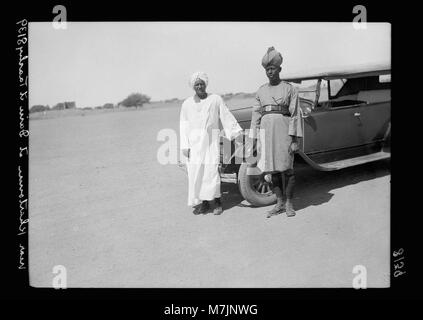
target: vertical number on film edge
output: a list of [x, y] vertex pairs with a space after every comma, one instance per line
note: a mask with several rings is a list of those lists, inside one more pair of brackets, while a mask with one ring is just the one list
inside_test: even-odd
[[28, 138], [29, 134], [28, 127], [28, 46], [28, 22], [25, 18], [16, 22], [16, 54], [18, 69], [18, 92], [17, 96], [19, 120], [18, 145], [18, 166], [17, 170], [18, 178], [18, 192], [19, 214], [18, 229], [16, 234], [17, 238], [18, 256], [18, 270], [27, 270], [27, 255], [28, 233], [27, 225], [29, 220], [28, 215], [27, 197], [28, 147]]
[[406, 272], [404, 268], [405, 266], [405, 260], [404, 249], [402, 248], [397, 249], [399, 250], [394, 250], [392, 255], [393, 257], [393, 261], [392, 259], [393, 265], [393, 274], [395, 278], [397, 278], [405, 274], [406, 274]]

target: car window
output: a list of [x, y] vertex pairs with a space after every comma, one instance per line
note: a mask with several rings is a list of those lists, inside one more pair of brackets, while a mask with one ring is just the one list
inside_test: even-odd
[[379, 83], [390, 83], [391, 81], [391, 74], [386, 74], [384, 75], [380, 75], [379, 78]]
[[344, 85], [346, 81], [346, 79], [333, 79], [329, 81], [330, 89], [330, 95], [332, 96], [336, 96], [341, 89]]
[[[316, 98], [318, 81], [317, 79], [312, 79], [314, 80], [305, 80], [300, 83], [301, 84], [296, 83], [292, 83], [294, 86], [298, 88], [299, 93], [299, 97], [305, 100], [307, 100], [314, 103]], [[328, 99], [327, 96], [327, 81], [322, 79], [320, 87], [321, 89], [319, 99], [319, 101], [324, 101]]]
[[319, 100], [318, 103], [323, 102], [328, 100], [328, 81], [326, 80], [322, 80], [321, 84]]
[[314, 101], [316, 94], [316, 92], [317, 80], [306, 80], [308, 81], [303, 81], [299, 84], [294, 84], [298, 89], [299, 97], [306, 100]]
[[390, 82], [386, 82], [390, 78], [385, 77], [382, 83], [380, 76], [366, 76], [368, 77], [351, 78], [346, 80], [344, 84], [336, 94], [336, 95], [331, 92], [331, 98], [338, 98], [350, 96], [351, 97], [358, 94], [358, 93], [363, 91], [378, 90], [390, 89]]

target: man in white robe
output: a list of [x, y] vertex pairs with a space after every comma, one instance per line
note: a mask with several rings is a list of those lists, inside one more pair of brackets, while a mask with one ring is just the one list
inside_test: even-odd
[[225, 135], [225, 137], [231, 140], [242, 134], [242, 129], [219, 95], [215, 94], [209, 94], [205, 91], [208, 84], [208, 78], [206, 74], [202, 72], [195, 72], [190, 79], [190, 86], [195, 90], [195, 95], [188, 98], [183, 102], [180, 114], [180, 148], [187, 159], [186, 161], [188, 176], [188, 206], [195, 206], [201, 203], [201, 206], [194, 211], [195, 214], [202, 214], [207, 213], [210, 208], [209, 201], [215, 200], [214, 214], [221, 214], [223, 210], [220, 198], [221, 198], [219, 166], [220, 159], [220, 138], [219, 119], [222, 124]]

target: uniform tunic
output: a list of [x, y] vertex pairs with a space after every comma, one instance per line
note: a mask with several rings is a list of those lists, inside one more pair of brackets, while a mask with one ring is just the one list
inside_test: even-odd
[[193, 206], [198, 204], [203, 200], [212, 200], [221, 196], [220, 185], [220, 177], [218, 169], [220, 161], [220, 136], [219, 119], [222, 124], [225, 136], [231, 140], [240, 134], [242, 130], [235, 118], [229, 110], [220, 96], [215, 94], [209, 94], [206, 99], [201, 99], [193, 97], [188, 98], [183, 102], [180, 114], [180, 149], [190, 149], [190, 158], [186, 161], [188, 176], [188, 205]]
[[[302, 124], [299, 107], [298, 91], [289, 83], [282, 81], [277, 85], [273, 86], [269, 84], [265, 84], [260, 87], [256, 95], [256, 99], [260, 107], [268, 105], [280, 105], [288, 107], [291, 116], [286, 116], [274, 113], [261, 116], [259, 107], [254, 109], [252, 116], [250, 136], [258, 139], [259, 158], [257, 166], [262, 172], [282, 172], [293, 168], [294, 154], [289, 154], [288, 150], [291, 140], [291, 136], [303, 137]], [[261, 129], [259, 135], [257, 129]]]

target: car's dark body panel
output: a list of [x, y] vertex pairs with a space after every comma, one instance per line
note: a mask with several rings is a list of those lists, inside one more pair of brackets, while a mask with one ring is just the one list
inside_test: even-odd
[[386, 102], [385, 103], [367, 104], [359, 104], [348, 107], [335, 109], [329, 109], [312, 112], [310, 116], [304, 119], [304, 135], [302, 151], [307, 154], [330, 151], [337, 149], [343, 149], [377, 142], [383, 140], [390, 121], [390, 103]]

